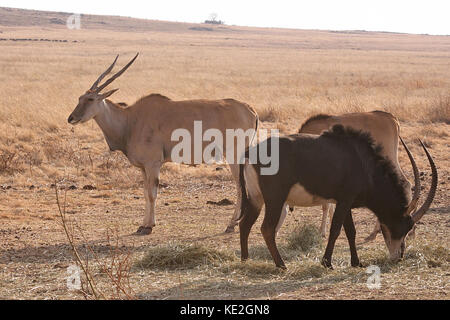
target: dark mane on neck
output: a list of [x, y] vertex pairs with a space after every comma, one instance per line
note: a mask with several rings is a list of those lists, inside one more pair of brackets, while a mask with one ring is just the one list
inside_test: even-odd
[[314, 121], [319, 120], [327, 119], [333, 116], [326, 114], [318, 114], [313, 116], [312, 116], [309, 118], [304, 122], [299, 130], [300, 133], [301, 131], [304, 127], [305, 126]]
[[350, 127], [345, 127], [339, 124], [332, 127], [329, 131], [325, 131], [322, 136], [341, 141], [346, 141], [361, 147], [369, 152], [366, 154], [373, 159], [376, 167], [380, 168], [382, 173], [383, 173], [389, 178], [398, 194], [400, 201], [400, 205], [406, 207], [408, 204], [408, 199], [405, 190], [405, 185], [406, 181], [397, 173], [393, 164], [389, 159], [385, 158], [382, 154], [382, 146], [379, 144], [376, 145], [374, 140], [369, 132], [365, 132], [360, 130], [356, 130]]

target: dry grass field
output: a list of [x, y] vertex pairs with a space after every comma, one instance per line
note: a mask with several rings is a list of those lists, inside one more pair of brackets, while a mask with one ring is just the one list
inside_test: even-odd
[[[0, 8], [0, 181], [0, 299], [84, 299], [82, 292], [67, 290], [67, 267], [75, 262], [60, 221], [53, 183], [57, 183], [62, 198], [66, 188], [66, 217], [78, 225], [75, 240], [80, 253], [88, 256], [92, 275], [105, 297], [122, 298], [101, 266], [109, 264], [113, 251], [120, 249], [119, 258], [129, 254], [131, 266], [127, 278], [133, 297], [143, 299], [449, 299], [450, 259], [449, 246], [450, 214], [450, 36], [415, 35], [356, 31], [342, 32], [211, 26], [163, 22], [114, 17], [81, 16], [81, 30], [69, 30], [63, 25], [68, 15]], [[415, 240], [409, 242], [405, 259], [397, 264], [388, 263], [386, 246], [380, 234], [374, 242], [358, 245], [362, 264], [381, 267], [381, 289], [368, 289], [366, 268], [351, 268], [347, 241], [342, 231], [333, 256], [335, 270], [327, 270], [319, 266], [326, 240], [317, 240], [311, 248], [298, 249], [291, 242], [309, 240], [306, 225], [320, 226], [321, 208], [297, 208], [289, 214], [277, 240], [289, 269], [283, 272], [274, 267], [259, 230], [261, 216], [250, 234], [250, 260], [244, 264], [239, 261], [239, 234], [223, 234], [233, 211], [233, 205], [217, 206], [206, 201], [235, 200], [235, 189], [228, 168], [215, 166], [192, 167], [169, 164], [163, 168], [156, 214], [156, 226], [151, 235], [143, 237], [133, 235], [143, 218], [144, 202], [141, 174], [122, 154], [110, 152], [100, 130], [93, 121], [72, 128], [66, 121], [79, 98], [119, 53], [119, 66], [128, 61], [137, 51], [141, 53], [134, 65], [110, 87], [120, 89], [111, 99], [131, 103], [149, 93], [160, 93], [174, 100], [233, 98], [247, 102], [258, 111], [264, 128], [280, 128], [281, 133], [293, 133], [312, 114], [380, 110], [391, 112], [401, 120], [401, 132], [418, 161], [426, 191], [429, 187], [430, 169], [416, 138], [423, 138], [434, 158], [439, 172], [439, 186], [433, 205], [418, 227]], [[354, 219], [359, 243], [369, 234], [375, 222], [373, 214], [366, 210], [355, 210]], [[400, 163], [410, 178], [412, 172], [405, 152], [400, 148]], [[66, 42], [19, 40], [12, 39], [68, 40]], [[119, 242], [108, 240], [112, 231]]]

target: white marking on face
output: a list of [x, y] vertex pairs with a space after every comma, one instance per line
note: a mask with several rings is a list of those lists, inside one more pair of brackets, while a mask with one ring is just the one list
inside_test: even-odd
[[390, 260], [395, 261], [397, 261], [402, 258], [404, 248], [402, 249], [403, 244], [404, 242], [404, 237], [401, 239], [392, 239], [391, 233], [389, 229], [386, 225], [382, 224], [380, 224], [383, 236], [390, 255]]

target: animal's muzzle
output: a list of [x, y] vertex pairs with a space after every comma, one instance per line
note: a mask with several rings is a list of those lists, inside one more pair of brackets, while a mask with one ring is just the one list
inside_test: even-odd
[[76, 120], [72, 114], [71, 114], [68, 119], [68, 123], [69, 123], [73, 125], [78, 124], [76, 123], [80, 122], [80, 120]]

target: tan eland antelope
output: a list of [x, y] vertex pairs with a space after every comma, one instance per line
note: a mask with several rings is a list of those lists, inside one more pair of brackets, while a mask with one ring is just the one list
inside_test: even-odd
[[[324, 114], [315, 115], [306, 120], [298, 131], [299, 133], [320, 134], [338, 124], [358, 130], [369, 132], [376, 143], [382, 145], [381, 155], [390, 160], [393, 165], [395, 170], [402, 178], [405, 182], [405, 189], [408, 202], [412, 199], [416, 199], [414, 203], [416, 205], [420, 190], [415, 190], [414, 196], [411, 195], [411, 185], [400, 167], [398, 160], [398, 148], [400, 128], [398, 120], [390, 113], [379, 111], [366, 112], [350, 113], [335, 116]], [[333, 212], [331, 203], [323, 199], [314, 198], [305, 192], [302, 198], [296, 201], [300, 203], [303, 201], [305, 207], [321, 205], [323, 210], [322, 220], [320, 229], [323, 237], [327, 236], [326, 235], [327, 216], [330, 216], [331, 222]], [[373, 231], [366, 239], [366, 241], [374, 240], [381, 230], [378, 220]], [[284, 208], [277, 230], [280, 228], [287, 214], [287, 208]], [[415, 177], [418, 175], [417, 169], [414, 169]], [[408, 236], [414, 236], [414, 230]]]
[[[79, 97], [79, 103], [69, 117], [68, 122], [73, 125], [94, 119], [102, 131], [110, 150], [121, 150], [133, 165], [141, 169], [144, 179], [144, 193], [146, 201], [145, 214], [142, 225], [137, 229], [137, 234], [143, 235], [150, 234], [155, 224], [155, 204], [159, 183], [160, 167], [166, 162], [171, 162], [171, 151], [178, 141], [172, 141], [171, 136], [175, 129], [185, 129], [194, 136], [194, 121], [202, 121], [203, 130], [213, 129], [220, 130], [225, 138], [227, 129], [258, 129], [258, 117], [254, 109], [248, 105], [233, 99], [213, 100], [197, 100], [175, 101], [158, 94], [151, 94], [140, 99], [130, 106], [124, 108], [106, 98], [112, 95], [118, 88], [102, 93], [100, 92], [124, 72], [137, 59], [137, 55], [117, 73], [100, 85], [104, 77], [111, 72], [117, 60], [118, 56], [107, 70], [101, 74], [88, 91]], [[234, 225], [240, 211], [239, 168], [238, 161], [231, 161], [230, 168], [238, 189], [238, 199], [230, 225]], [[227, 149], [222, 155], [227, 160]], [[246, 146], [251, 143], [246, 141]]]

